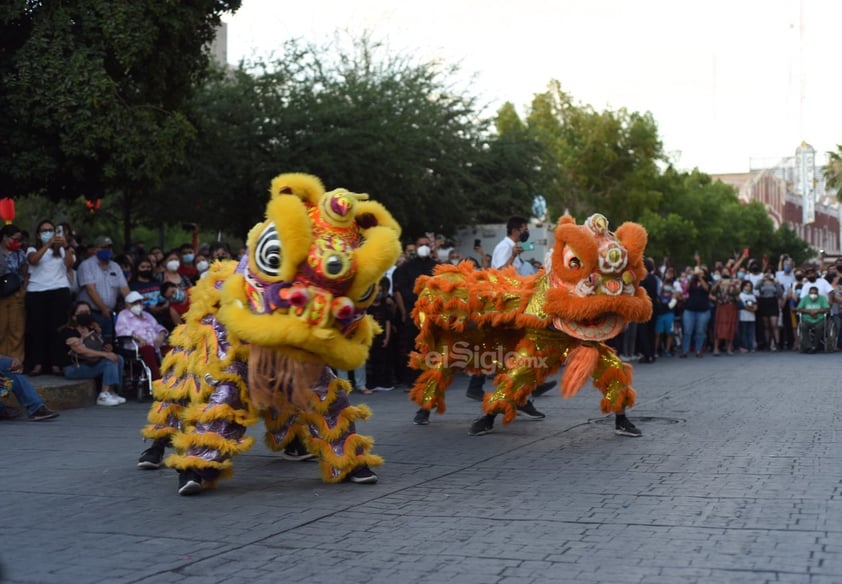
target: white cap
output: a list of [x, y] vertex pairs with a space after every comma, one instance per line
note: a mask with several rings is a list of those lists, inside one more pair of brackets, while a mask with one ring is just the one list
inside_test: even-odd
[[125, 304], [129, 305], [139, 301], [143, 301], [143, 296], [139, 292], [135, 291], [131, 291], [125, 298]]

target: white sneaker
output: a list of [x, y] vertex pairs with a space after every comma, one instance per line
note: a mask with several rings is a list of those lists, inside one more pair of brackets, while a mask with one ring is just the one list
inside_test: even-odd
[[117, 394], [111, 393], [111, 394], [114, 398], [118, 400], [119, 404], [123, 404], [127, 402], [126, 398], [123, 397]]
[[114, 395], [108, 392], [101, 392], [98, 396], [96, 401], [96, 405], [101, 406], [117, 406], [122, 405], [118, 398]]

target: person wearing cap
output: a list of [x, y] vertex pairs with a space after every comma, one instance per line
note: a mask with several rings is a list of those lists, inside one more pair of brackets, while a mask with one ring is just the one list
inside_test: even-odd
[[126, 308], [119, 312], [116, 320], [115, 331], [117, 336], [131, 336], [138, 345], [141, 358], [151, 370], [153, 380], [160, 379], [159, 361], [161, 356], [161, 349], [165, 344], [168, 333], [166, 328], [159, 323], [149, 312], [145, 311], [143, 303], [144, 298], [138, 291], [132, 291], [125, 298]]
[[128, 295], [129, 289], [127, 282], [120, 266], [113, 261], [112, 240], [106, 236], [100, 236], [95, 240], [94, 255], [81, 262], [77, 271], [77, 277], [79, 288], [78, 299], [88, 302], [92, 307], [94, 319], [100, 324], [104, 342], [110, 342], [113, 337], [113, 316], [119, 297]]

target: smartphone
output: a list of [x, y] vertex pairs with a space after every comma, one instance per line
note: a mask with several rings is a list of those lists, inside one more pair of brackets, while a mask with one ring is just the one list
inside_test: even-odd
[[520, 243], [521, 248], [525, 251], [534, 251], [535, 247], [535, 243], [530, 241]]
[[744, 248], [743, 251], [743, 256], [747, 258], [748, 257], [750, 252], [749, 248]]
[[58, 237], [62, 237], [64, 236], [63, 227], [62, 225], [58, 225], [56, 228], [56, 234]]
[[474, 242], [474, 246], [472, 247], [476, 248], [481, 246], [481, 240], [479, 239], [475, 239]]

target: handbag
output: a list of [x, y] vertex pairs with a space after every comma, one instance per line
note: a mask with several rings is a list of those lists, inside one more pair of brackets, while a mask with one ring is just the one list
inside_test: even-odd
[[10, 272], [0, 277], [0, 298], [9, 297], [18, 291], [23, 286], [23, 278], [16, 272]]
[[[98, 351], [104, 351], [104, 342], [98, 333], [93, 332], [82, 339], [82, 343], [86, 348]], [[77, 368], [82, 363], [90, 365], [95, 365], [101, 361], [104, 357], [82, 357], [71, 349], [69, 352]]]

